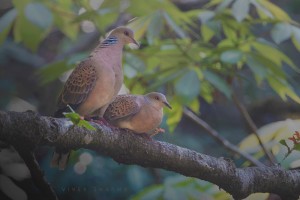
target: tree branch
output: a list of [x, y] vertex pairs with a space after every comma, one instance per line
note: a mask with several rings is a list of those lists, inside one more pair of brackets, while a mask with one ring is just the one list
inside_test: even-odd
[[30, 151], [25, 150], [20, 147], [16, 148], [16, 149], [28, 167], [30, 171], [31, 175], [32, 178], [35, 184], [44, 195], [44, 198], [48, 200], [58, 200], [58, 199], [55, 192], [47, 180], [45, 179], [43, 171], [41, 170], [37, 161], [32, 151], [28, 150]]
[[[15, 112], [0, 112], [0, 139], [15, 146], [20, 146], [20, 143], [27, 144], [58, 146], [75, 149], [82, 148], [90, 149], [107, 156], [112, 157], [116, 162], [127, 164], [136, 164], [145, 167], [160, 168], [176, 172], [187, 176], [194, 177], [214, 183], [229, 193], [236, 199], [242, 199], [253, 193], [260, 192], [266, 192], [278, 194], [284, 199], [298, 199], [300, 192], [300, 170], [287, 170], [283, 169], [279, 166], [265, 167], [257, 167], [237, 168], [232, 161], [224, 158], [215, 158], [207, 155], [201, 154], [191, 150], [167, 143], [153, 140], [148, 140], [128, 131], [119, 129], [114, 129], [104, 126], [93, 124], [97, 129], [97, 131], [91, 131], [77, 127], [67, 133], [71, 126], [66, 119], [59, 119], [48, 117], [40, 116], [32, 112], [19, 113]], [[87, 137], [92, 138], [91, 142], [87, 144]]]
[[239, 155], [254, 165], [260, 167], [264, 167], [265, 165], [250, 155], [245, 152], [243, 152], [237, 147], [226, 139], [219, 135], [217, 131], [215, 130], [208, 124], [196, 115], [191, 111], [186, 108], [185, 107], [183, 113], [197, 124], [200, 126], [211, 136], [219, 143], [225, 147], [226, 149], [235, 154]]
[[261, 139], [257, 131], [257, 128], [254, 122], [249, 114], [247, 110], [240, 100], [239, 100], [234, 91], [235, 90], [231, 90], [233, 91], [232, 96], [232, 98], [241, 114], [252, 132], [253, 132], [259, 143], [262, 149], [266, 156], [269, 160], [272, 165], [275, 165], [276, 161], [273, 154], [266, 148]]

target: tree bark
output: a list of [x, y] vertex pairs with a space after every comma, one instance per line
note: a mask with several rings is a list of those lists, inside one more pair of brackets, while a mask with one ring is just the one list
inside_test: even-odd
[[217, 158], [202, 154], [191, 150], [167, 143], [145, 138], [126, 130], [108, 127], [92, 123], [97, 129], [97, 131], [90, 131], [79, 127], [75, 127], [66, 119], [60, 119], [42, 116], [30, 111], [22, 113], [14, 112], [0, 112], [0, 140], [10, 144], [20, 149], [23, 145], [24, 150], [33, 149], [38, 146], [46, 145], [51, 146], [66, 147], [72, 149], [84, 148], [93, 150], [102, 155], [111, 157], [119, 163], [128, 164], [136, 164], [144, 167], [159, 168], [164, 169], [208, 181], [217, 185], [232, 195], [236, 199], [242, 199], [253, 193], [262, 192], [266, 192], [278, 194], [283, 199], [298, 199], [300, 192], [300, 170], [285, 170], [279, 166], [267, 167], [255, 167], [237, 168], [231, 160], [222, 157]]

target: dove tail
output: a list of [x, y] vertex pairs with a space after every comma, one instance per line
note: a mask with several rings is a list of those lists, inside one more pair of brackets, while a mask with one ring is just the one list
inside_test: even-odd
[[59, 170], [64, 170], [66, 167], [69, 159], [70, 153], [71, 152], [64, 152], [58, 151], [57, 148], [53, 154], [52, 159], [50, 165], [53, 168], [57, 168], [57, 166]]

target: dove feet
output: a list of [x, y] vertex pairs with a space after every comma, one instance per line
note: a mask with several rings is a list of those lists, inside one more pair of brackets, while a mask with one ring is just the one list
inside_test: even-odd
[[141, 133], [143, 134], [138, 134], [139, 136], [148, 140], [152, 141], [153, 140], [151, 136], [152, 135], [150, 135], [146, 133]]
[[93, 122], [98, 124], [107, 126], [111, 127], [111, 125], [102, 117], [86, 117], [85, 119], [88, 121]]
[[158, 128], [154, 129], [154, 130], [150, 135], [150, 137], [152, 137], [160, 133], [165, 133], [165, 130], [161, 128]]

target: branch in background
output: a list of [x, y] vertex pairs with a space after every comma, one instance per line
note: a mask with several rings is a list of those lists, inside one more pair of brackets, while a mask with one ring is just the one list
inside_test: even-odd
[[233, 144], [228, 141], [228, 140], [224, 138], [215, 130], [208, 124], [191, 111], [186, 108], [184, 108], [183, 112], [185, 116], [189, 117], [192, 120], [197, 124], [202, 127], [205, 131], [228, 150], [233, 153], [239, 155], [254, 165], [260, 167], [264, 167], [265, 165], [250, 155], [244, 152], [243, 152], [237, 147]]
[[260, 192], [266, 192], [278, 194], [282, 199], [297, 200], [300, 194], [300, 170], [285, 170], [279, 166], [267, 167], [255, 167], [237, 168], [231, 160], [223, 158], [217, 158], [195, 152], [191, 150], [167, 143], [158, 141], [145, 139], [145, 138], [123, 129], [113, 129], [103, 125], [94, 124], [98, 131], [90, 131], [83, 128], [77, 127], [67, 132], [72, 125], [67, 123], [67, 119], [61, 119], [39, 116], [35, 113], [31, 112], [20, 113], [16, 112], [0, 112], [0, 139], [14, 146], [23, 147], [19, 144], [30, 144], [34, 143], [39, 146], [47, 145], [75, 149], [83, 148], [93, 150], [101, 154], [112, 158], [119, 163], [128, 164], [135, 164], [144, 167], [164, 169], [208, 181], [217, 185], [229, 193], [236, 199], [242, 199], [253, 193]]
[[18, 147], [14, 149], [16, 149], [21, 157], [22, 158], [29, 169], [31, 174], [32, 179], [37, 188], [41, 191], [42, 194], [44, 194], [44, 199], [47, 200], [58, 200], [58, 199], [55, 192], [51, 186], [45, 178], [44, 175], [43, 171], [41, 170], [37, 161], [32, 151], [31, 151], [27, 149], [26, 150], [21, 147]]
[[257, 128], [255, 124], [247, 110], [242, 103], [238, 98], [235, 93], [233, 89], [232, 92], [232, 98], [241, 114], [246, 122], [250, 129], [256, 137], [260, 145], [266, 156], [269, 160], [272, 165], [275, 165], [276, 161], [273, 154], [266, 148], [261, 139], [258, 133], [257, 132]]

